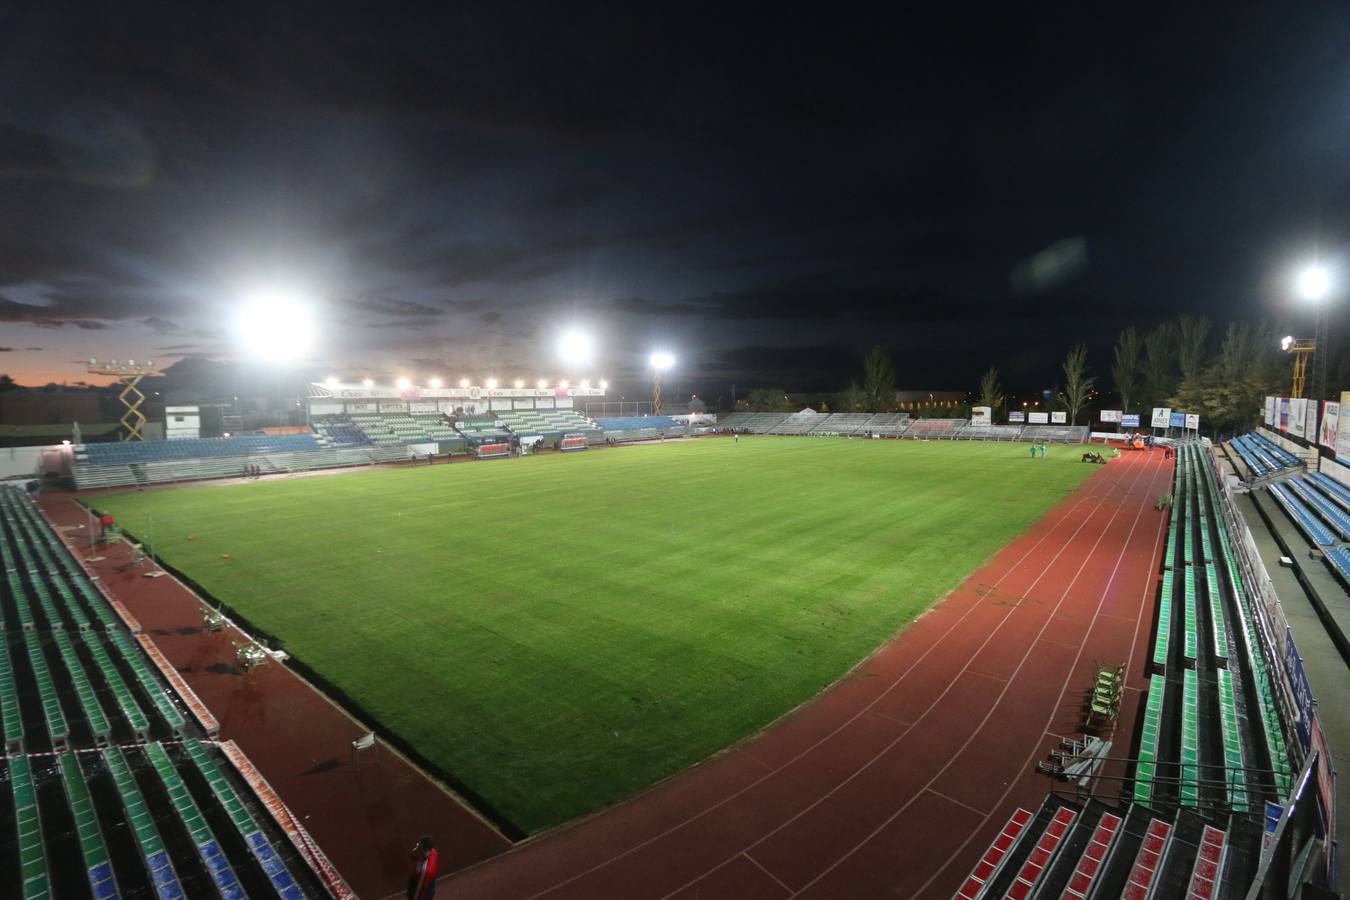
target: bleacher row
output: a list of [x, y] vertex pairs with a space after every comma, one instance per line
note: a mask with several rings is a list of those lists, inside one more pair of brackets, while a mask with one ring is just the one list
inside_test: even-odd
[[1303, 467], [1303, 461], [1263, 436], [1254, 432], [1233, 439], [1231, 444], [1250, 471], [1252, 480], [1280, 474]]
[[1255, 867], [1254, 848], [1259, 846], [1259, 835], [1235, 821], [1227, 830], [1180, 809], [1174, 814], [1157, 814], [1137, 805], [1122, 814], [1094, 801], [1082, 804], [1050, 796], [1037, 814], [1017, 807], [954, 896], [954, 900], [1054, 898], [1081, 900], [1088, 898], [1127, 898], [1133, 900], [1167, 897], [1210, 900], [1219, 897], [1221, 885], [1249, 881]]
[[[185, 701], [168, 688], [129, 629], [131, 625], [90, 580], [77, 561], [19, 490], [0, 486], [0, 556], [6, 573], [0, 598], [0, 727], [6, 756], [0, 763], [0, 807], [13, 815], [0, 815], [0, 848], [14, 848], [14, 854], [0, 853], [0, 883], [13, 886], [12, 896], [27, 898], [149, 896], [167, 897], [322, 896], [315, 880], [293, 851], [279, 853], [248, 790], [237, 788], [180, 705]], [[232, 820], [235, 834], [220, 834], [207, 821], [222, 822]], [[135, 858], [128, 857], [126, 839], [109, 840], [108, 835], [134, 835]], [[67, 855], [78, 846], [79, 866]]]
[[912, 419], [905, 413], [893, 414], [817, 413], [808, 410], [796, 413], [735, 413], [718, 422], [719, 429], [755, 434], [785, 435], [901, 437], [915, 439], [1026, 441], [1041, 443], [1081, 443], [1088, 435], [1087, 426], [1045, 425], [974, 425], [963, 419]]
[[[1292, 774], [1262, 650], [1253, 633], [1258, 626], [1245, 589], [1219, 500], [1218, 481], [1206, 451], [1196, 443], [1179, 447], [1168, 540], [1166, 546], [1152, 664], [1158, 673], [1152, 676], [1142, 724], [1133, 799], [1144, 805], [1173, 797], [1159, 798], [1158, 768], [1174, 759], [1178, 767], [1176, 799], [1181, 805], [1195, 808], [1206, 802], [1241, 812], [1254, 808], [1251, 794], [1263, 790], [1281, 800], [1286, 796]], [[1219, 740], [1211, 745], [1219, 758], [1211, 759], [1198, 742], [1200, 716], [1215, 724]], [[1222, 789], [1211, 783], [1208, 799], [1203, 796], [1201, 769], [1223, 772]], [[1267, 785], [1249, 783], [1252, 769], [1268, 772]], [[1162, 743], [1177, 731], [1176, 754]], [[1239, 692], [1248, 715], [1239, 716]], [[1179, 728], [1167, 719], [1179, 715]], [[1261, 714], [1249, 715], [1253, 704]]]

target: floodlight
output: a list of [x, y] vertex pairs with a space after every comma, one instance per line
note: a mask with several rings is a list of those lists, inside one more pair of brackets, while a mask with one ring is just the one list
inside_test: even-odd
[[1295, 340], [1292, 336], [1286, 336], [1281, 339], [1280, 346], [1283, 351], [1289, 351]]
[[309, 307], [295, 300], [276, 293], [264, 293], [251, 297], [237, 319], [237, 329], [244, 344], [253, 355], [268, 360], [294, 360], [307, 356], [313, 342], [315, 329], [312, 312]]
[[373, 379], [369, 378], [365, 378], [362, 383], [364, 387], [369, 388], [373, 387], [374, 383]]
[[485, 380], [485, 385], [489, 390], [496, 389], [498, 385], [497, 379], [493, 378], [489, 378]]
[[580, 331], [573, 329], [563, 333], [559, 340], [559, 354], [565, 362], [575, 365], [584, 365], [591, 361], [594, 351], [594, 343], [591, 336]]
[[461, 378], [458, 385], [462, 388], [468, 388], [470, 383], [468, 378]]
[[429, 382], [429, 386], [434, 389], [438, 389], [442, 387], [442, 380], [437, 377], [432, 377]]
[[331, 376], [324, 381], [324, 386], [330, 389], [334, 389], [338, 387], [339, 383], [337, 378]]
[[523, 379], [516, 379], [513, 386], [517, 389], [523, 388], [525, 383]]
[[659, 371], [663, 371], [672, 367], [675, 363], [675, 359], [673, 355], [667, 352], [659, 351], [651, 354], [649, 358], [649, 364], [655, 369]]
[[405, 390], [412, 386], [409, 379], [405, 377], [399, 377], [396, 382], [396, 386], [401, 390]]
[[1331, 274], [1327, 268], [1318, 264], [1310, 264], [1301, 269], [1296, 278], [1296, 285], [1299, 295], [1304, 299], [1315, 302], [1321, 301], [1329, 294], [1332, 284]]
[[601, 391], [606, 390], [608, 386], [607, 381], [601, 380], [599, 383], [599, 387]]
[[537, 388], [542, 389], [546, 389], [548, 386], [548, 380], [542, 378], [537, 381]]
[[584, 390], [589, 389], [590, 385], [589, 380], [583, 379], [580, 383], [580, 388]]
[[569, 382], [565, 379], [559, 381], [558, 386], [559, 388], [566, 389], [569, 387]]

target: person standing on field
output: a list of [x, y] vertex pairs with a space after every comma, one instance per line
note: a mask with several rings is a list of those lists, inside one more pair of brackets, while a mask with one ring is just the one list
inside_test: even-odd
[[438, 854], [430, 837], [424, 835], [414, 846], [410, 854], [411, 869], [405, 893], [407, 900], [433, 900], [436, 886], [435, 882], [438, 871]]

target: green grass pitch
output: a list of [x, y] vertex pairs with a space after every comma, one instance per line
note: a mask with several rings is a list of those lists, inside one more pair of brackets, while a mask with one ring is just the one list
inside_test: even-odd
[[731, 745], [818, 693], [933, 603], [1094, 471], [1073, 448], [1052, 447], [1047, 460], [1032, 460], [1025, 444], [758, 438], [699, 440], [520, 459], [99, 496], [93, 500], [164, 559], [268, 633], [437, 766], [467, 785], [500, 816], [530, 834], [612, 803]]

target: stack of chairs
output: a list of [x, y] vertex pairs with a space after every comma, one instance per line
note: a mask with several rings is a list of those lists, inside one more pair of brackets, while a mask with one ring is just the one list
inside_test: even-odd
[[1123, 689], [1124, 664], [1119, 664], [1113, 668], [1102, 666], [1098, 668], [1090, 699], [1087, 723], [1089, 727], [1112, 722], [1118, 717]]

